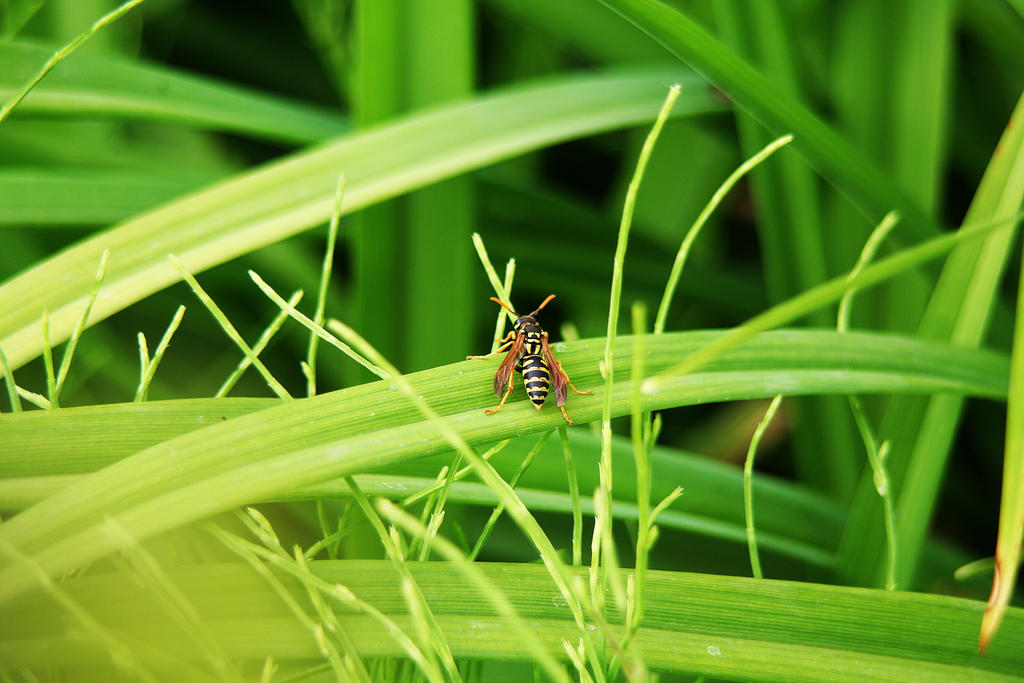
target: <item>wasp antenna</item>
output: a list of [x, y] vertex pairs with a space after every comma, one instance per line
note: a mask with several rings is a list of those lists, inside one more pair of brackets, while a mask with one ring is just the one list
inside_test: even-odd
[[551, 294], [539, 305], [537, 309], [533, 311], [530, 315], [531, 317], [535, 315], [541, 311], [551, 300], [555, 298], [556, 294]]
[[496, 302], [508, 311], [515, 317], [519, 317], [517, 313], [513, 309], [507, 305], [502, 301], [496, 297], [490, 297], [490, 300]]

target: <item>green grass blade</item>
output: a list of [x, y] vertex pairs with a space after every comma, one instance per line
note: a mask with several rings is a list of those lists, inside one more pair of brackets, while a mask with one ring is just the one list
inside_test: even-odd
[[[178, 280], [179, 275], [165, 260], [168, 252], [176, 253], [197, 272], [325, 221], [331, 213], [338, 171], [344, 171], [348, 182], [342, 213], [349, 213], [432, 182], [558, 141], [647, 121], [663, 97], [666, 72], [650, 70], [609, 76], [569, 77], [411, 116], [383, 127], [356, 134], [218, 184], [101, 233], [40, 264], [0, 286], [0, 332], [0, 341], [14, 370], [40, 353], [39, 318], [43, 309], [51, 310], [55, 342], [67, 337], [91, 284], [92, 267], [105, 247], [115, 256], [106, 279], [105, 296], [96, 303], [92, 320], [97, 321]], [[677, 106], [677, 114], [694, 114], [720, 108], [701, 87], [684, 78], [688, 89]]]
[[[1010, 608], [1000, 637], [982, 658], [970, 646], [982, 604], [965, 599], [918, 593], [855, 589], [817, 584], [650, 570], [650, 608], [634, 642], [651, 669], [693, 676], [764, 681], [952, 681], [1020, 681], [1024, 648], [1024, 609]], [[177, 567], [171, 575], [224, 643], [229, 656], [252, 657], [251, 641], [265, 644], [260, 650], [279, 660], [321, 658], [301, 621], [281, 612], [281, 596], [246, 565]], [[452, 580], [460, 569], [449, 562], [409, 563], [409, 568], [446, 634], [454, 655], [530, 661], [532, 649], [476, 582]], [[0, 658], [13, 667], [75, 666], [110, 661], [102, 646], [85, 646], [65, 629], [63, 609], [38, 594], [12, 606], [0, 627]], [[185, 659], [193, 650], [188, 638], [176, 631], [145, 589], [117, 574], [67, 580], [61, 588], [102, 624], [150, 624], [145, 635], [126, 628], [122, 635], [131, 646], [149, 636], [164, 644], [170, 655]], [[554, 657], [565, 659], [562, 640], [573, 638], [574, 626], [566, 609], [552, 604], [553, 583], [542, 566], [527, 564], [483, 563], [472, 566], [486, 584], [500, 586], [512, 609], [526, 620], [535, 639]], [[386, 560], [310, 561], [312, 577], [327, 585], [339, 584], [407, 632], [410, 624], [401, 593], [401, 577]], [[356, 605], [343, 603], [333, 606], [358, 650], [372, 656], [407, 656], [404, 648], [375, 617], [362, 615]], [[295, 577], [284, 575], [279, 580], [294, 603], [302, 603], [307, 589]], [[37, 630], [27, 638], [18, 628], [29, 618]]]
[[144, 0], [129, 0], [99, 19], [88, 29], [79, 35], [69, 43], [58, 50], [43, 64], [36, 73], [8, 98], [0, 109], [0, 122], [4, 121], [12, 111], [29, 93], [55, 66], [74, 52], [100, 29], [116, 21], [135, 7], [141, 4]]
[[895, 209], [901, 213], [917, 238], [934, 237], [937, 228], [916, 203], [900, 192], [888, 178], [856, 148], [837, 134], [797, 100], [755, 70], [684, 14], [655, 0], [600, 0], [606, 5], [621, 14], [699, 72], [775, 135], [794, 134], [794, 147], [814, 169], [852, 199], [871, 220], [876, 220], [889, 210]]
[[761, 440], [781, 404], [783, 396], [778, 394], [771, 401], [765, 413], [754, 432], [746, 456], [744, 466], [744, 507], [746, 522], [746, 534], [753, 578], [762, 579], [763, 575], [757, 543], [753, 501], [753, 486], [752, 482], [754, 459]]
[[[109, 56], [77, 55], [73, 61], [74, 69], [55, 69], [18, 106], [13, 118], [32, 116], [93, 116], [139, 120], [161, 120], [217, 130], [224, 130], [292, 144], [317, 142], [344, 133], [348, 127], [341, 115], [298, 102], [261, 93], [168, 68]], [[35, 44], [17, 42], [0, 44], [0, 100], [10, 98], [29, 76], [54, 51]]]
[[[887, 464], [897, 498], [897, 532], [900, 544], [898, 587], [912, 583], [923, 538], [936, 503], [940, 483], [963, 402], [952, 396], [938, 396], [927, 399], [894, 398], [887, 408], [880, 431], [880, 438], [893, 444]], [[999, 282], [1009, 257], [1014, 231], [1000, 230], [983, 239], [964, 242], [951, 252], [936, 285], [919, 332], [925, 338], [947, 340], [960, 346], [977, 347], [984, 339], [996, 300]], [[964, 233], [972, 223], [1007, 219], [1016, 222], [1024, 197], [1024, 98], [1020, 99], [983, 177], [959, 233]], [[862, 585], [875, 585], [881, 578], [880, 549], [883, 545], [882, 520], [878, 513], [872, 473], [864, 473], [844, 539], [840, 564], [845, 580]]]
[[1024, 277], [1020, 277], [1013, 346], [1011, 357], [1010, 383], [1007, 405], [1007, 420], [998, 534], [991, 594], [981, 624], [979, 638], [979, 651], [984, 652], [996, 634], [1008, 608], [1020, 566], [1024, 528]]
[[[0, 526], [0, 539], [13, 544], [49, 571], [60, 571], [110, 551], [112, 540], [103, 536], [101, 521], [111, 516], [139, 540], [164, 529], [286, 490], [425, 455], [448, 445], [435, 426], [397, 396], [389, 379], [338, 392], [290, 402], [206, 427], [158, 444], [102, 470]], [[811, 393], [954, 392], [996, 397], [1006, 394], [1006, 362], [996, 355], [889, 336], [852, 333], [780, 331], [759, 336], [716, 361], [703, 372], [672, 378], [657, 395], [644, 395], [644, 410], [725, 400]], [[450, 428], [469, 444], [487, 444], [512, 436], [552, 429], [563, 419], [556, 410], [536, 411], [526, 400], [511, 403], [497, 416], [482, 412], [490, 402], [492, 368], [481, 362], [465, 361], [409, 376], [421, 400], [441, 411]], [[646, 340], [648, 373], [660, 373], [679, 358], [706, 346], [720, 333], [656, 334]], [[566, 344], [558, 350], [569, 374], [583, 382], [596, 383], [603, 340], [593, 339]], [[7, 566], [0, 575], [0, 597], [8, 598], [28, 588], [28, 577]], [[600, 393], [593, 397], [574, 397], [573, 410], [582, 422], [599, 419], [602, 400]], [[613, 397], [612, 415], [629, 413], [631, 389], [627, 368], [617, 380], [622, 392]], [[630, 358], [631, 338], [621, 338], [615, 356]], [[0, 416], [0, 421], [30, 417], [24, 414]], [[382, 439], [391, 446], [384, 453], [378, 449]]]

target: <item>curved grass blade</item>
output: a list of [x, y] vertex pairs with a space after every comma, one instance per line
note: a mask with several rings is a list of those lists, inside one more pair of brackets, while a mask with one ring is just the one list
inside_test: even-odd
[[[654, 670], [735, 680], [778, 681], [1019, 681], [1024, 662], [1024, 609], [1010, 608], [1004, 623], [1005, 634], [982, 658], [970, 647], [981, 603], [948, 596], [851, 588], [808, 583], [649, 570], [649, 610], [633, 641], [648, 666]], [[282, 661], [322, 658], [302, 622], [281, 612], [281, 596], [248, 566], [240, 564], [180, 567], [169, 572], [234, 658], [252, 658], [251, 642], [261, 642], [260, 654]], [[409, 563], [409, 568], [445, 633], [456, 657], [531, 661], [531, 651], [504, 615], [473, 582], [451, 580], [458, 570], [449, 562]], [[32, 668], [81, 667], [110, 662], [102, 646], [84, 645], [66, 630], [63, 609], [37, 593], [8, 608], [9, 618], [0, 623], [0, 656], [7, 665]], [[144, 636], [160, 640], [170, 656], [186, 660], [195, 646], [169, 623], [146, 589], [116, 574], [66, 580], [60, 587], [103, 625], [148, 624]], [[535, 564], [479, 563], [473, 567], [490, 584], [507, 588], [501, 592], [528, 623], [536, 639], [556, 657], [565, 660], [562, 641], [573, 636], [574, 624], [565, 607], [551, 601], [556, 589], [545, 569]], [[387, 560], [309, 561], [311, 577], [319, 583], [339, 585], [408, 632], [410, 624], [397, 573]], [[365, 616], [351, 600], [332, 605], [359, 651], [370, 657], [407, 655], [377, 617]], [[302, 603], [307, 589], [297, 577], [282, 574], [279, 581]], [[129, 646], [143, 643], [135, 629], [120, 629]], [[35, 628], [28, 638], [19, 630], [27, 618]]]
[[[111, 517], [139, 541], [166, 529], [287, 490], [446, 450], [447, 440], [404, 401], [396, 400], [397, 388], [389, 379], [307, 399], [300, 399], [206, 427], [153, 446], [88, 477], [0, 525], [0, 537], [49, 571], [58, 573], [116, 549], [116, 542], [102, 531], [104, 520]], [[929, 344], [894, 336], [850, 333], [779, 331], [760, 335], [708, 365], [703, 372], [671, 377], [657, 394], [643, 396], [643, 410], [766, 396], [829, 393], [951, 392], [994, 397], [1005, 396], [1006, 361], [997, 355]], [[482, 411], [489, 402], [492, 366], [466, 361], [407, 376], [417, 392], [470, 445], [489, 444], [501, 439], [554, 428], [562, 418], [556, 410], [536, 411], [524, 401], [509, 403], [497, 418]], [[646, 373], [660, 373], [681, 357], [711, 343], [720, 333], [657, 334], [647, 339]], [[597, 384], [601, 338], [555, 346], [570, 375]], [[9, 599], [30, 587], [32, 578], [9, 565], [0, 570], [0, 600]], [[616, 381], [622, 391], [612, 399], [612, 415], [625, 415], [631, 410], [631, 387], [627, 366]], [[594, 397], [577, 397], [573, 412], [584, 422], [599, 418], [602, 399], [599, 391]], [[633, 339], [624, 336], [616, 342], [616, 356], [630, 359]]]
[[91, 320], [98, 321], [180, 279], [176, 270], [164, 260], [173, 251], [193, 274], [318, 224], [331, 216], [338, 172], [347, 175], [343, 215], [450, 176], [557, 142], [648, 121], [662, 99], [666, 78], [681, 80], [685, 86], [675, 113], [688, 116], [722, 108], [696, 80], [662, 68], [593, 76], [574, 76], [532, 85], [419, 114], [343, 138], [220, 183], [108, 229], [64, 251], [0, 286], [0, 342], [14, 370], [40, 353], [39, 319], [43, 310], [50, 310], [54, 344], [66, 338], [90, 288], [93, 267], [103, 249], [109, 248], [112, 256], [103, 296], [96, 303]]
[[791, 133], [795, 139], [793, 146], [814, 169], [854, 201], [873, 223], [893, 208], [900, 213], [917, 238], [928, 238], [937, 234], [937, 225], [865, 156], [798, 101], [762, 75], [687, 16], [666, 4], [652, 0], [600, 0], [637, 26], [727, 94], [732, 100], [776, 135]]
[[[348, 127], [340, 114], [308, 105], [168, 68], [109, 56], [79, 55], [74, 58], [73, 69], [56, 69], [34, 88], [16, 108], [14, 118], [25, 116], [95, 116], [136, 120], [160, 120], [216, 130], [223, 130], [294, 144], [318, 142], [346, 132]], [[30, 42], [0, 43], [0, 101], [12, 96], [53, 50]]]

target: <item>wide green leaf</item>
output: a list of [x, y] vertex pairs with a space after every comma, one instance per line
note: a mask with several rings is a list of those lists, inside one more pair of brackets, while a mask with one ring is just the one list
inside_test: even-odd
[[[128, 457], [65, 489], [0, 526], [0, 540], [17, 548], [49, 573], [57, 573], [96, 558], [119, 546], [104, 530], [111, 519], [139, 539], [192, 520], [302, 486], [449, 449], [437, 429], [400, 395], [395, 384], [383, 380], [308, 399], [292, 401], [186, 433]], [[947, 392], [996, 397], [1006, 395], [1007, 363], [1001, 356], [884, 335], [782, 330], [758, 335], [692, 374], [668, 377], [658, 393], [644, 397], [644, 409], [651, 410], [700, 403], [763, 397], [779, 394]], [[563, 419], [553, 407], [538, 412], [526, 401], [511, 402], [499, 415], [487, 415], [481, 409], [491, 404], [493, 363], [466, 361], [409, 375], [415, 389], [471, 444], [477, 445], [557, 427]], [[595, 396], [572, 397], [568, 412], [582, 422], [594, 420], [602, 413], [598, 360], [602, 355], [602, 338], [555, 345], [579, 387], [595, 386]], [[658, 335], [647, 340], [646, 372], [657, 373], [720, 336], [718, 331]], [[0, 599], [9, 598], [27, 589], [34, 579], [21, 568], [7, 562], [0, 576]], [[613, 416], [629, 413], [631, 384], [625, 376], [617, 378], [612, 403]], [[625, 336], [616, 344], [616, 358], [630, 358], [632, 339]], [[0, 416], [6, 420], [24, 419], [18, 416]]]
[[[970, 640], [982, 607], [978, 602], [942, 596], [675, 572], [647, 572], [648, 608], [634, 644], [648, 666], [655, 670], [756, 681], [1019, 681], [1024, 661], [1024, 609], [1010, 609], [1000, 638], [983, 658], [973, 651]], [[248, 566], [236, 563], [174, 568], [167, 578], [186, 600], [223, 655], [238, 660], [270, 656], [285, 666], [310, 666], [322, 656], [311, 628], [299, 621], [269, 583]], [[170, 615], [158, 589], [141, 587], [122, 573], [65, 581], [61, 588], [99, 622], [109, 636], [129, 645], [143, 667], [204, 666], [193, 637]], [[407, 564], [457, 657], [523, 660], [530, 652], [483, 594], [457, 577], [457, 569], [444, 561]], [[110, 654], [104, 645], [67, 630], [67, 615], [48, 598], [34, 594], [4, 606], [8, 617], [0, 626], [0, 658], [11, 667], [109, 666]], [[575, 624], [545, 568], [539, 565], [484, 563], [477, 565], [491, 583], [498, 586], [550, 651], [564, 658], [561, 639], [576, 639]], [[329, 586], [341, 585], [394, 620], [407, 633], [413, 629], [398, 573], [387, 560], [312, 561], [308, 569]], [[324, 594], [346, 634], [364, 657], [405, 656], [395, 639], [380, 624]], [[295, 578], [278, 576], [288, 595], [305, 606], [307, 592]], [[613, 611], [609, 621], [616, 625], [622, 618]]]

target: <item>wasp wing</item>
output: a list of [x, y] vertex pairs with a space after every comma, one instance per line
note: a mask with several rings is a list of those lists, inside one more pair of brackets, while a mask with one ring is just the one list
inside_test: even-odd
[[542, 351], [551, 375], [552, 385], [556, 400], [556, 405], [561, 406], [566, 402], [568, 377], [562, 369], [560, 364], [554, 357], [550, 347], [546, 332], [542, 337]]
[[516, 338], [503, 361], [498, 368], [494, 380], [494, 392], [496, 396], [502, 396], [507, 390], [511, 375], [513, 369], [518, 362], [525, 338], [525, 335], [520, 333]]

